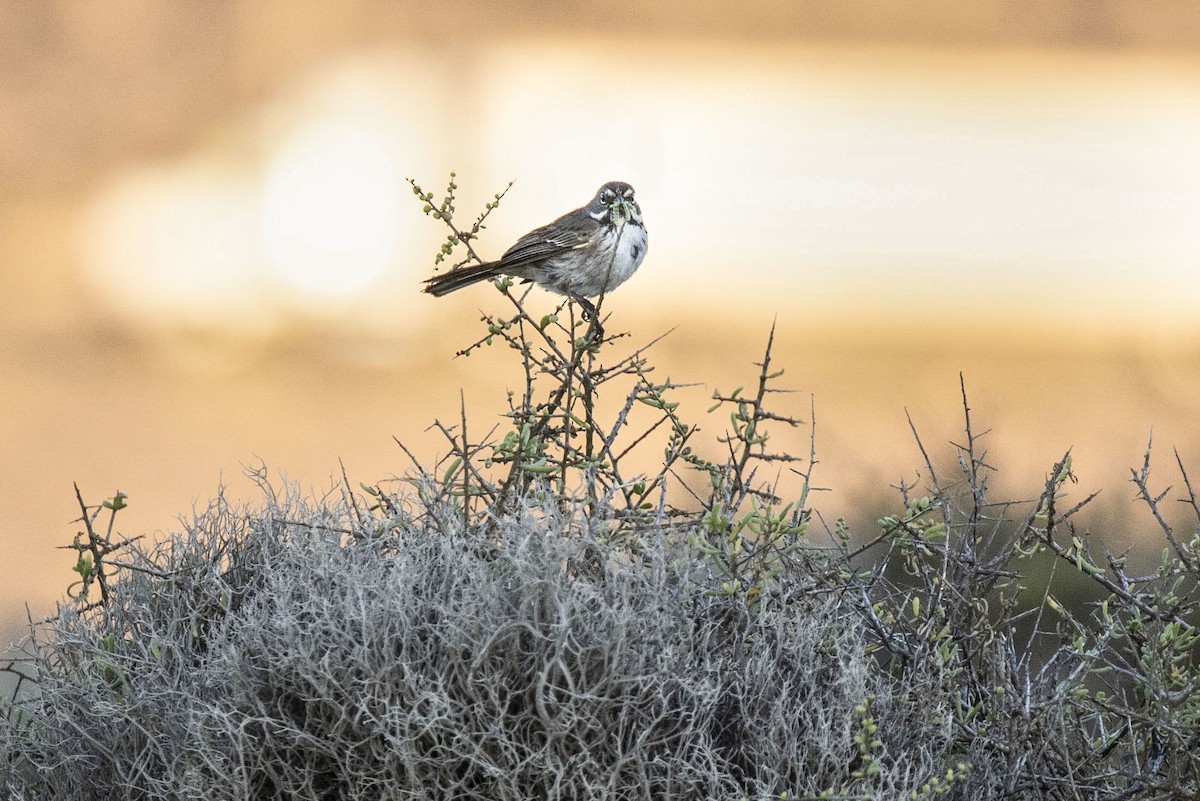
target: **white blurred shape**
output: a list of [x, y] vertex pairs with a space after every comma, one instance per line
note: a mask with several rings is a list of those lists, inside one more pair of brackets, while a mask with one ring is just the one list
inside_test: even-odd
[[100, 301], [118, 314], [137, 318], [147, 323], [177, 326], [203, 325], [237, 329], [262, 329], [273, 321], [264, 312], [258, 288], [258, 233], [254, 224], [257, 193], [253, 183], [207, 163], [191, 162], [164, 168], [146, 168], [125, 174], [107, 186], [83, 216], [81, 232], [85, 276]]
[[395, 255], [399, 209], [399, 178], [393, 158], [381, 133], [331, 116], [306, 123], [286, 139], [273, 158], [265, 180], [262, 213], [263, 243], [271, 264], [290, 289], [321, 297], [342, 298], [357, 294], [379, 279]]
[[490, 182], [514, 175], [522, 179], [511, 199], [535, 208], [524, 219], [536, 223], [609, 176], [634, 182], [650, 233], [650, 255], [626, 295], [740, 299], [768, 313], [788, 305], [897, 309], [919, 301], [980, 309], [1006, 320], [1054, 299], [1054, 313], [1082, 320], [1192, 322], [1200, 298], [1199, 151], [1185, 133], [1200, 128], [1200, 86], [1195, 58], [1166, 59], [1132, 54], [893, 50], [700, 43], [655, 43], [621, 50], [604, 40], [515, 44], [497, 49], [485, 76], [488, 161], [505, 166]]
[[130, 323], [164, 329], [193, 329], [231, 334], [274, 331], [287, 324], [314, 324], [357, 332], [393, 331], [398, 323], [394, 308], [415, 297], [414, 276], [398, 266], [427, 261], [441, 235], [433, 225], [421, 226], [420, 205], [404, 191], [403, 172], [431, 162], [437, 145], [421, 121], [445, 93], [440, 78], [424, 74], [423, 54], [415, 52], [360, 54], [321, 66], [251, 116], [235, 120], [185, 158], [132, 168], [114, 176], [84, 208], [79, 235], [84, 278], [101, 308]]

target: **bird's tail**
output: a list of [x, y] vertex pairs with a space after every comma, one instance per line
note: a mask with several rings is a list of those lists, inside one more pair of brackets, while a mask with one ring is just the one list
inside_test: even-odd
[[442, 296], [485, 279], [494, 278], [502, 274], [498, 269], [498, 262], [487, 262], [461, 267], [439, 275], [434, 276], [426, 280], [424, 291], [438, 297]]

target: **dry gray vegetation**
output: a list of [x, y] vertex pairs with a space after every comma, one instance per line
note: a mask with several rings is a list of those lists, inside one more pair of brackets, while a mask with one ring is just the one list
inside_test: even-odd
[[[59, 615], [37, 669], [38, 696], [21, 705], [27, 718], [8, 732], [10, 789], [17, 798], [730, 798], [840, 786], [875, 762], [887, 766], [871, 783], [890, 796], [944, 772], [939, 755], [952, 735], [951, 709], [931, 710], [871, 665], [869, 630], [855, 610], [801, 586], [773, 591], [754, 607], [714, 591], [713, 576], [673, 535], [647, 528], [635, 552], [612, 543], [585, 518], [533, 506], [507, 516], [485, 536], [408, 521], [383, 538], [357, 529], [350, 507], [339, 500], [311, 509], [294, 500], [250, 515], [219, 504], [120, 578], [103, 608]], [[870, 721], [877, 743], [863, 752], [856, 740]]]
[[[1195, 524], [1183, 537], [1167, 522], [1167, 493], [1150, 488], [1150, 450], [1132, 478], [1165, 547], [1158, 567], [1135, 576], [1125, 556], [1107, 552], [1074, 524], [1087, 499], [1074, 500], [1069, 453], [1025, 502], [992, 499], [985, 455], [963, 392], [964, 433], [952, 475], [927, 456], [916, 486], [900, 485], [895, 509], [868, 534], [852, 537], [843, 520], [825, 521], [811, 508], [815, 447], [800, 456], [773, 450], [770, 434], [807, 425], [782, 413], [768, 344], [751, 390], [713, 393], [730, 418], [716, 460], [692, 450], [699, 431], [680, 416], [677, 385], [654, 381], [645, 348], [622, 354], [621, 335], [593, 339], [569, 311], [535, 319], [508, 282], [496, 282], [514, 313], [486, 319], [487, 336], [466, 351], [514, 354], [521, 378], [502, 427], [477, 435], [466, 418], [442, 425], [449, 453], [396, 482], [351, 487], [316, 501], [265, 489], [260, 506], [235, 509], [220, 499], [167, 540], [152, 545], [113, 534], [124, 497], [82, 507], [76, 584], [55, 618], [33, 625], [24, 657], [8, 666], [23, 677], [0, 726], [0, 782], [15, 799], [931, 799], [1195, 799], [1200, 768], [1200, 668], [1196, 643], [1200, 540]], [[453, 184], [442, 204], [416, 191], [451, 229], [447, 256], [479, 232], [453, 227]], [[663, 454], [655, 472], [629, 475], [630, 454], [647, 448]], [[1067, 604], [1069, 581], [1091, 587], [1096, 602]], [[1200, 508], [1179, 458], [1183, 501], [1200, 522]], [[781, 498], [780, 474], [798, 480], [795, 497]], [[606, 415], [596, 410], [600, 395], [620, 399]]]

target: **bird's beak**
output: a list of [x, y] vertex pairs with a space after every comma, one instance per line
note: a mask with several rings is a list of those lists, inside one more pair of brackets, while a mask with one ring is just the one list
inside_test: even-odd
[[633, 216], [633, 207], [631, 202], [622, 197], [618, 197], [613, 200], [610, 208], [610, 212], [612, 219], [615, 224], [619, 224], [632, 220]]

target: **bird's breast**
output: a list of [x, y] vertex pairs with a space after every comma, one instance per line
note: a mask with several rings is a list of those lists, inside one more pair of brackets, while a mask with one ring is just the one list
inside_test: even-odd
[[558, 258], [548, 265], [548, 274], [540, 282], [545, 287], [561, 293], [594, 297], [610, 292], [630, 278], [643, 261], [647, 248], [646, 228], [635, 224], [606, 228], [586, 246], [574, 250], [567, 256]]
[[627, 224], [606, 231], [604, 246], [598, 249], [599, 263], [594, 266], [591, 272], [595, 279], [594, 284], [588, 287], [590, 297], [612, 291], [631, 277], [643, 261], [647, 248], [647, 236], [645, 228], [639, 225]]

